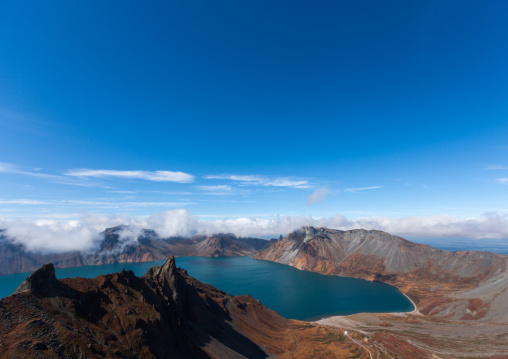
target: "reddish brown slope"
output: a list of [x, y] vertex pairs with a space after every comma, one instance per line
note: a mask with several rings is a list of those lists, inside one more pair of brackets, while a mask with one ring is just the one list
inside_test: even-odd
[[332, 358], [354, 357], [359, 358], [369, 358], [367, 352], [353, 342], [340, 336], [336, 329], [285, 319], [249, 296], [234, 297], [190, 277], [184, 270], [176, 268], [174, 257], [170, 257], [163, 266], [150, 269], [144, 277], [139, 278], [129, 271], [89, 279], [79, 278], [56, 280], [53, 265], [48, 265], [33, 273], [18, 289], [15, 294], [0, 301], [0, 349], [3, 357], [44, 358], [97, 358], [265, 358], [270, 355], [285, 358], [323, 357]]

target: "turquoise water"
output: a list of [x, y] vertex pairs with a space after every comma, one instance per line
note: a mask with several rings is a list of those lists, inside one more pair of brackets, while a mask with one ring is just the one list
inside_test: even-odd
[[[374, 283], [360, 279], [329, 276], [299, 270], [289, 266], [265, 261], [255, 260], [249, 257], [225, 257], [219, 258], [197, 257], [177, 257], [176, 265], [186, 269], [190, 275], [205, 283], [210, 284], [224, 291], [234, 295], [249, 294], [270, 308], [275, 310], [285, 317], [295, 319], [311, 320], [326, 316], [352, 314], [362, 312], [381, 312], [410, 311], [414, 309], [411, 303], [396, 288], [384, 283]], [[133, 263], [123, 263], [107, 265], [57, 269], [56, 274], [58, 278], [73, 277], [93, 277], [97, 275], [117, 272], [123, 269], [133, 270], [136, 275], [141, 276], [155, 263], [162, 264], [163, 260], [155, 262]], [[27, 277], [29, 273], [20, 273], [11, 275], [0, 276], [0, 297], [4, 297], [12, 293], [21, 282]]]

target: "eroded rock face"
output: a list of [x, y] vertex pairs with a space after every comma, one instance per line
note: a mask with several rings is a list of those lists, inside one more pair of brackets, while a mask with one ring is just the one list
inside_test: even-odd
[[[318, 350], [326, 357], [352, 357], [362, 353], [362, 348], [349, 343], [329, 342], [336, 330], [326, 327], [314, 326], [298, 321], [287, 320], [248, 295], [234, 297], [211, 286], [201, 283], [188, 275], [185, 270], [176, 267], [175, 259], [172, 255], [161, 267], [153, 267], [142, 277], [136, 277], [131, 270], [90, 279], [80, 278], [56, 280], [52, 264], [46, 265], [32, 274], [12, 295], [0, 301], [0, 341], [1, 357], [17, 358], [227, 358], [308, 357]], [[295, 346], [295, 335], [301, 345]]]
[[[501, 273], [507, 256], [484, 252], [449, 252], [421, 244], [413, 243], [397, 236], [393, 236], [381, 231], [371, 230], [355, 230], [343, 231], [324, 228], [303, 227], [285, 237], [281, 238], [262, 251], [256, 254], [253, 258], [268, 260], [290, 265], [303, 269], [322, 272], [329, 274], [368, 277], [373, 280], [375, 275], [406, 275], [410, 273], [421, 276], [426, 275], [439, 282], [452, 282], [461, 281], [466, 282], [482, 280], [487, 277]], [[435, 270], [428, 269], [434, 266]]]

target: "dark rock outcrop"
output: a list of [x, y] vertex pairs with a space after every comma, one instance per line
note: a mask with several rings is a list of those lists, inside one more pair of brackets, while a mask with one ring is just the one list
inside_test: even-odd
[[[172, 255], [161, 267], [153, 267], [142, 277], [136, 277], [131, 271], [99, 276], [93, 279], [77, 278], [56, 280], [53, 265], [46, 265], [32, 274], [14, 294], [0, 301], [0, 356], [8, 358], [215, 358], [228, 358], [307, 357], [318, 350], [327, 358], [355, 356], [363, 349], [349, 343], [325, 342], [334, 335], [335, 329], [285, 319], [248, 295], [234, 297], [211, 286], [202, 283], [187, 275], [186, 271], [176, 267], [175, 259]], [[294, 347], [295, 336], [301, 344]]]
[[52, 263], [41, 266], [41, 268], [31, 274], [28, 278], [23, 281], [19, 287], [15, 290], [14, 295], [22, 292], [29, 292], [35, 294], [46, 294], [51, 292], [55, 290], [59, 283], [57, 280], [54, 267]]

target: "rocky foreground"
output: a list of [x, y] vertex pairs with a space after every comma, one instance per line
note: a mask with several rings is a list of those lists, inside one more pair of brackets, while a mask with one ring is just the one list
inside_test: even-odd
[[160, 268], [156, 266], [150, 269], [144, 277], [137, 277], [130, 271], [101, 276], [91, 279], [77, 278], [56, 280], [53, 264], [46, 265], [34, 273], [21, 284], [14, 294], [0, 301], [0, 357], [5, 358], [261, 358], [275, 357], [284, 358], [371, 358], [367, 348], [359, 345], [362, 336], [355, 332], [345, 337], [341, 329], [285, 319], [248, 295], [234, 297], [211, 286], [202, 283], [187, 275], [185, 270], [176, 268], [174, 257], [170, 257]]

